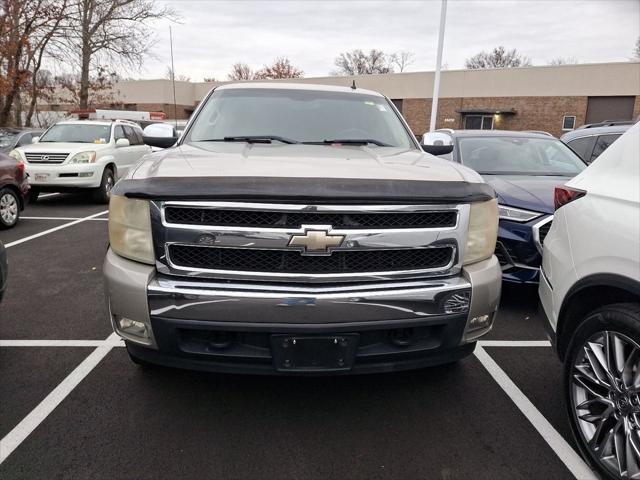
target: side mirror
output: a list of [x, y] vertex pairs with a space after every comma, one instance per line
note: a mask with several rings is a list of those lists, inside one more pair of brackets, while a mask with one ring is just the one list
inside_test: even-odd
[[32, 138], [31, 143], [34, 144], [38, 143], [40, 139], [40, 136], [37, 136]]
[[443, 155], [451, 153], [453, 150], [453, 145], [421, 145], [422, 149], [427, 153], [434, 155]]
[[116, 140], [115, 146], [118, 147], [126, 147], [130, 146], [130, 142], [128, 139], [124, 138], [120, 138]]
[[151, 124], [144, 128], [143, 133], [143, 140], [145, 144], [153, 147], [168, 148], [174, 145], [179, 138], [174, 126], [166, 123], [157, 123], [155, 124]]

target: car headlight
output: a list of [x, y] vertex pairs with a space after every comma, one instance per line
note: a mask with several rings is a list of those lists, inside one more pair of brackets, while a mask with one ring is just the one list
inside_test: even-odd
[[498, 206], [496, 198], [489, 201], [478, 203], [472, 203], [470, 207], [468, 236], [464, 255], [463, 264], [471, 264], [488, 258], [493, 254], [496, 245], [498, 225]]
[[94, 163], [96, 160], [96, 151], [84, 151], [86, 152], [81, 152], [74, 155], [68, 163], [75, 164]]
[[23, 161], [21, 154], [15, 149], [14, 149], [10, 151], [8, 155], [18, 161], [21, 162]]
[[135, 261], [150, 264], [155, 263], [151, 229], [149, 202], [145, 200], [131, 199], [117, 195], [111, 195], [109, 206], [109, 239], [111, 247], [115, 253]]
[[543, 215], [542, 213], [501, 205], [499, 205], [499, 215], [500, 219], [524, 223], [532, 220]]

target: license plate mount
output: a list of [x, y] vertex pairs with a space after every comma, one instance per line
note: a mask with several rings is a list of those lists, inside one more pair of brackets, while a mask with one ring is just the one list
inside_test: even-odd
[[340, 334], [324, 336], [302, 335], [271, 335], [271, 345], [274, 367], [281, 372], [321, 372], [346, 371], [352, 368], [356, 350], [358, 345], [359, 334]]

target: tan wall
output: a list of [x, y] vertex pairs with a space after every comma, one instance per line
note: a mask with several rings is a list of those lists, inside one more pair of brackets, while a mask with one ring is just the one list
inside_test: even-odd
[[[555, 136], [559, 136], [563, 133], [562, 128], [563, 115], [576, 115], [576, 127], [583, 125], [585, 121], [588, 97], [584, 96], [569, 96], [567, 97], [507, 97], [443, 98], [439, 99], [436, 128], [463, 128], [462, 117], [456, 110], [465, 109], [516, 110], [516, 115], [504, 114], [494, 116], [494, 128], [508, 130], [540, 130], [549, 132]], [[405, 99], [403, 103], [403, 114], [415, 134], [421, 135], [429, 129], [429, 121], [431, 106], [431, 99]], [[446, 121], [453, 118], [454, 122]], [[639, 100], [636, 99], [636, 108]]]

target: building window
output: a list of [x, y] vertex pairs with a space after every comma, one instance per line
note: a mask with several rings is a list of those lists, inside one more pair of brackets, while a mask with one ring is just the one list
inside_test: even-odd
[[400, 113], [402, 113], [403, 109], [403, 99], [392, 99], [391, 101]]
[[464, 128], [469, 130], [478, 129], [485, 130], [489, 130], [493, 129], [493, 115], [465, 115], [464, 120]]
[[562, 129], [563, 131], [567, 131], [574, 130], [575, 126], [576, 116], [564, 116], [563, 118]]

